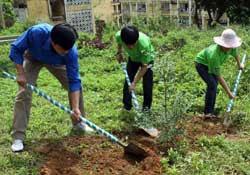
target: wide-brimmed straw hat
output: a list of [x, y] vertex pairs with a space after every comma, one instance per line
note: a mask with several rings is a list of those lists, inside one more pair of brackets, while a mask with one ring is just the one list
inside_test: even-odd
[[227, 48], [235, 48], [239, 47], [242, 43], [241, 39], [240, 39], [232, 29], [227, 29], [222, 32], [221, 36], [214, 37], [214, 42], [219, 45]]

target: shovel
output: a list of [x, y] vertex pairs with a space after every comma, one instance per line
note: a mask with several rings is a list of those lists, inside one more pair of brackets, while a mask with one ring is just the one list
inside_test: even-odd
[[[144, 132], [152, 137], [157, 137], [159, 135], [159, 131], [155, 128], [148, 128], [140, 127], [140, 130], [141, 128], [143, 132]], [[140, 109], [139, 104], [137, 98], [134, 91], [131, 91], [132, 101], [133, 105], [137, 112], [137, 115], [139, 115], [139, 107]], [[126, 62], [122, 62], [121, 64], [123, 72], [124, 72], [125, 76], [128, 86], [132, 85], [131, 84], [127, 71], [126, 66], [127, 68], [127, 66]]]
[[[132, 143], [127, 144], [118, 139], [117, 137], [113, 135], [101, 128], [96, 125], [82, 116], [80, 116], [80, 120], [85, 124], [87, 124], [87, 125], [98, 133], [104, 136], [113, 142], [116, 143], [124, 148], [125, 155], [126, 154], [127, 154], [135, 156], [143, 159], [149, 155], [144, 149]], [[54, 105], [58, 107], [64, 111], [70, 114], [73, 114], [73, 111], [72, 111], [67, 107], [55, 100], [51, 97], [49, 96], [45, 93], [34, 86], [30, 84], [27, 84], [27, 87], [38, 95], [44, 98]], [[4, 76], [11, 79], [16, 80], [16, 77], [4, 71], [3, 72]]]
[[[232, 124], [232, 120], [229, 114], [230, 113], [234, 102], [233, 99], [230, 99], [229, 104], [228, 102], [226, 114], [224, 118], [223, 125], [227, 127], [228, 127]], [[238, 87], [240, 80], [241, 75], [243, 71], [241, 70], [239, 70], [239, 72], [235, 82], [233, 91], [233, 95], [236, 96]], [[242, 59], [241, 64], [244, 64], [246, 59], [246, 53], [245, 53]]]

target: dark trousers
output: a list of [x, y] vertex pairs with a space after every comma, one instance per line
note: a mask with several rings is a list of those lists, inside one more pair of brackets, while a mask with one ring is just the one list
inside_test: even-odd
[[[153, 81], [153, 71], [150, 69], [152, 68], [148, 68], [146, 73], [144, 74], [143, 79], [143, 94], [144, 98], [143, 105], [143, 109], [149, 109], [151, 108], [152, 100]], [[135, 76], [138, 71], [138, 70], [142, 65], [141, 63], [135, 62], [134, 62], [129, 59], [127, 66], [127, 71], [129, 76], [130, 82], [133, 82]], [[131, 94], [129, 91], [128, 85], [125, 78], [125, 81], [123, 91], [123, 100], [124, 108], [128, 110], [130, 110], [132, 107]]]
[[212, 113], [213, 115], [215, 103], [216, 101], [216, 97], [218, 82], [218, 78], [213, 74], [209, 74], [208, 71], [208, 67], [202, 64], [198, 63], [196, 63], [196, 69], [198, 73], [203, 80], [206, 84], [207, 86], [205, 98], [205, 107], [204, 112], [205, 114]]

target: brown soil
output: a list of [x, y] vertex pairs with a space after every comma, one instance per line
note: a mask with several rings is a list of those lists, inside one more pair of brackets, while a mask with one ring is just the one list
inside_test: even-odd
[[226, 136], [228, 135], [235, 134], [236, 131], [234, 127], [228, 128], [224, 127], [222, 123], [223, 123], [222, 119], [215, 119], [211, 120], [202, 118], [197, 116], [193, 116], [191, 120], [187, 121], [187, 122], [185, 125], [185, 129], [187, 136], [191, 141], [191, 142], [195, 142], [197, 139], [203, 135], [210, 136], [222, 135], [222, 134]]
[[153, 146], [156, 144], [150, 144], [150, 142], [154, 143], [153, 139], [147, 138], [145, 136], [141, 136], [131, 137], [131, 140], [136, 141], [136, 143], [145, 149], [151, 155], [144, 159], [140, 160], [136, 158], [129, 155], [124, 155], [123, 148], [119, 146], [108, 141], [104, 138], [100, 136], [78, 136], [65, 138], [63, 141], [52, 143], [46, 141], [40, 146], [35, 148], [34, 151], [42, 154], [45, 158], [44, 162], [40, 169], [40, 175], [109, 175], [155, 175], [162, 174], [162, 170], [160, 162], [160, 157], [156, 153], [157, 149]]
[[[38, 147], [34, 148], [34, 151], [43, 155], [44, 161], [40, 169], [40, 175], [114, 175], [157, 175], [162, 174], [162, 169], [160, 161], [160, 154], [167, 151], [168, 147], [174, 147], [174, 144], [168, 143], [163, 148], [156, 143], [156, 139], [147, 136], [140, 132], [134, 132], [128, 136], [128, 140], [144, 149], [150, 155], [144, 159], [140, 159], [124, 154], [123, 148], [110, 142], [105, 138], [100, 136], [96, 136], [85, 135], [81, 136], [67, 137], [62, 140], [57, 142], [45, 141]], [[195, 116], [185, 122], [184, 128], [185, 132], [185, 136], [194, 147], [191, 149], [196, 149], [195, 143], [197, 139], [203, 135], [209, 136], [224, 135], [230, 139], [235, 139], [236, 135], [236, 131], [233, 127], [229, 129], [224, 127], [221, 120], [205, 120], [200, 117]], [[125, 137], [124, 133], [117, 133], [121, 139]], [[182, 140], [183, 136], [176, 138], [174, 142]]]

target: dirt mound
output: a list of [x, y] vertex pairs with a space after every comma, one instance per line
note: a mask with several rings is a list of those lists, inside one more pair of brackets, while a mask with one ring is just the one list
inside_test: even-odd
[[104, 138], [99, 136], [85, 136], [78, 136], [65, 138], [63, 141], [51, 143], [49, 141], [45, 141], [42, 145], [34, 149], [36, 153], [37, 152], [41, 154], [45, 157], [45, 161], [41, 167], [40, 171], [40, 175], [80, 175], [84, 174], [93, 175], [109, 175], [113, 174], [118, 175], [127, 175], [125, 174], [134, 175], [156, 175], [161, 174], [161, 170], [160, 157], [155, 153], [155, 149], [151, 144], [151, 147], [148, 147], [150, 139], [141, 137], [139, 140], [137, 135], [135, 140], [150, 151], [150, 156], [143, 160], [139, 160], [133, 157], [126, 155], [124, 155], [123, 148], [119, 147], [119, 146], [108, 141]]
[[224, 127], [222, 123], [223, 123], [222, 119], [218, 118], [219, 119], [207, 120], [203, 119], [202, 117], [194, 116], [191, 120], [187, 121], [186, 125], [185, 126], [185, 130], [188, 137], [189, 138], [194, 141], [198, 138], [203, 135], [209, 136], [222, 135], [222, 134], [226, 135], [231, 134], [235, 132], [235, 128], [228, 128]]

